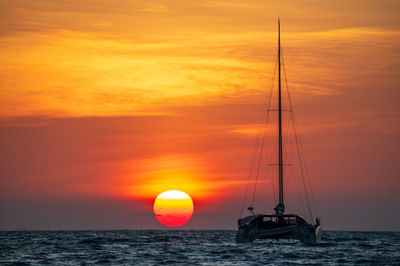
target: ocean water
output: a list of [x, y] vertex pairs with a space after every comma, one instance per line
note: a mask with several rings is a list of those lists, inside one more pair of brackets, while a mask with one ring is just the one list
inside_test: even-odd
[[357, 264], [400, 265], [400, 232], [358, 232], [324, 231], [321, 244], [313, 246], [305, 245], [297, 241], [258, 240], [252, 243], [235, 244], [235, 231], [138, 231], [124, 230], [122, 231], [34, 231], [0, 232], [0, 264], [36, 265], [40, 264], [59, 265], [65, 264], [72, 265], [110, 264], [119, 265], [183, 264], [198, 265], [298, 265], [306, 264], [323, 265], [352, 265]]

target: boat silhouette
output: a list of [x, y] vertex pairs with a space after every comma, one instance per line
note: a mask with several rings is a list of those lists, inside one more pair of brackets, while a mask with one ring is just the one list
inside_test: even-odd
[[[284, 194], [283, 183], [284, 175], [283, 140], [282, 135], [282, 112], [284, 111], [282, 107], [281, 70], [282, 66], [280, 32], [280, 21], [278, 18], [278, 94], [278, 124], [278, 162], [276, 165], [278, 169], [279, 195], [279, 201], [274, 209], [275, 213], [269, 214], [255, 214], [253, 205], [248, 208], [252, 215], [238, 219], [238, 229], [236, 235], [236, 242], [251, 242], [257, 239], [296, 239], [308, 244], [316, 244], [320, 242], [321, 238], [321, 229], [319, 217], [316, 218], [315, 224], [310, 224], [302, 216], [295, 214], [289, 214], [285, 213]], [[302, 154], [298, 153], [299, 157]], [[253, 199], [254, 202], [254, 194]]]

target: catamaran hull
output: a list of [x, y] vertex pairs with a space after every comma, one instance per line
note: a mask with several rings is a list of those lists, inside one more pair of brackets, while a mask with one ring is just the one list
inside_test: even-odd
[[316, 244], [320, 243], [321, 237], [321, 233], [320, 226], [290, 226], [279, 228], [273, 229], [251, 228], [241, 228], [237, 230], [236, 237], [236, 242], [239, 243], [247, 242], [251, 242], [257, 239], [297, 239], [301, 241], [306, 244]]
[[236, 242], [240, 243], [241, 242], [251, 242], [255, 240], [256, 239], [287, 239], [296, 237], [297, 239], [296, 231], [294, 227], [285, 227], [287, 228], [269, 229], [260, 229], [256, 228], [250, 229], [238, 229], [236, 236]]
[[304, 228], [300, 228], [301, 241], [306, 244], [319, 244], [321, 240], [321, 229], [319, 225], [315, 225], [317, 226], [312, 226], [312, 228], [308, 227]]

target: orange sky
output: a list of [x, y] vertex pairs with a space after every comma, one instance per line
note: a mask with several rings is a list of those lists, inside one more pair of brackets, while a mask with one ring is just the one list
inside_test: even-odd
[[[192, 196], [195, 203], [195, 214], [185, 229], [234, 228], [248, 177], [255, 137], [254, 133], [261, 116], [260, 110], [266, 90], [271, 87], [274, 59], [276, 55], [276, 22], [278, 15], [282, 21], [282, 43], [289, 84], [292, 91], [319, 214], [328, 229], [400, 230], [400, 214], [392, 214], [400, 202], [399, 191], [400, 77], [400, 5], [398, 1], [228, 1], [94, 1], [9, 0], [0, 2], [0, 160], [0, 229], [160, 228], [152, 213], [152, 200], [163, 190], [180, 189]], [[272, 212], [273, 202], [272, 179], [267, 179], [260, 209]], [[287, 210], [296, 210], [295, 187], [288, 184]], [[384, 214], [392, 218], [382, 222], [379, 217]]]

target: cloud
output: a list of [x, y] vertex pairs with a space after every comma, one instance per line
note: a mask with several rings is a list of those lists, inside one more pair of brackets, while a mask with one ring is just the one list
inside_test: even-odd
[[[348, 82], [354, 82], [354, 75], [378, 75], [389, 66], [396, 66], [398, 59], [390, 54], [398, 54], [399, 29], [383, 26], [376, 18], [373, 25], [362, 25], [361, 21], [370, 21], [372, 17], [365, 15], [378, 5], [370, 2], [363, 8], [360, 1], [348, 6], [345, 2], [316, 5], [314, 1], [307, 1], [308, 5], [286, 4], [273, 2], [255, 1], [251, 3], [216, 1], [185, 2], [177, 1], [153, 1], [149, 2], [129, 1], [111, 4], [107, 1], [56, 1], [38, 1], [2, 1], [3, 16], [0, 22], [3, 28], [0, 57], [2, 62], [0, 102], [2, 107], [1, 118], [24, 116], [78, 117], [85, 116], [114, 116], [171, 114], [167, 109], [184, 105], [204, 105], [227, 101], [251, 102], [270, 87], [276, 54], [276, 13], [295, 15], [283, 23], [282, 42], [289, 83], [296, 95], [310, 96], [343, 94]], [[348, 18], [340, 23], [332, 22], [332, 15], [346, 15], [354, 11], [358, 21]], [[313, 13], [313, 18], [327, 18], [319, 23], [305, 21], [299, 10], [304, 10], [304, 14]], [[397, 4], [388, 0], [384, 6], [391, 6]]]

